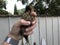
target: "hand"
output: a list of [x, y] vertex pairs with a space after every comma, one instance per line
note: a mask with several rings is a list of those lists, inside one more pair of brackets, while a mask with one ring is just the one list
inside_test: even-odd
[[[22, 25], [30, 25], [30, 22], [28, 21], [23, 20], [25, 19], [21, 19], [21, 20], [14, 24], [11, 31], [8, 35], [8, 36], [13, 38], [17, 40], [20, 40], [21, 39], [21, 35], [19, 33], [21, 24]], [[24, 35], [31, 35], [33, 32], [33, 30], [36, 26], [36, 19], [31, 23], [34, 24], [30, 27], [26, 28], [26, 32], [25, 30]], [[6, 43], [8, 42], [3, 42], [2, 45], [13, 45], [11, 44]]]
[[[30, 22], [28, 21], [23, 20], [25, 19], [21, 19], [21, 20], [14, 24], [12, 28], [11, 33], [16, 34], [14, 35], [18, 35], [18, 34], [20, 30], [20, 26], [23, 25], [28, 25], [26, 26], [30, 25]], [[34, 24], [30, 27], [26, 28], [26, 32], [25, 30], [24, 35], [29, 35], [33, 33], [33, 29], [35, 28], [36, 24], [36, 19], [31, 23]]]
[[[20, 27], [22, 25], [28, 25], [26, 26], [30, 25], [30, 21], [26, 21], [23, 19], [20, 20], [16, 23], [14, 24], [11, 30], [10, 34], [11, 34], [17, 39], [19, 39], [15, 37], [21, 37], [20, 33], [19, 35]], [[31, 35], [33, 32], [33, 30], [36, 26], [36, 19], [32, 22], [32, 26], [25, 29], [27, 30], [24, 32], [24, 35]]]

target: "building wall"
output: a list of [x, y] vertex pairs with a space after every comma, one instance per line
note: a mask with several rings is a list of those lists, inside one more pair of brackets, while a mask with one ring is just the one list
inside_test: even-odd
[[[46, 45], [60, 45], [60, 17], [38, 17], [37, 20], [37, 24], [35, 30], [34, 28], [34, 33], [33, 34], [29, 36], [30, 44], [33, 45], [34, 42], [36, 42], [36, 45], [43, 45], [44, 41], [46, 41]], [[11, 29], [14, 23], [15, 23], [20, 20], [20, 17], [0, 17], [0, 45], [4, 39]], [[19, 44], [20, 45], [21, 43], [21, 39]], [[25, 39], [24, 42], [25, 44]], [[44, 43], [44, 45], [45, 45], [45, 44]]]

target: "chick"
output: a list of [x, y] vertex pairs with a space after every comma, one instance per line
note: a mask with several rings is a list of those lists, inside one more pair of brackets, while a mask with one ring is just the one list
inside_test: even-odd
[[[30, 21], [31, 22], [35, 20], [36, 15], [34, 15], [34, 12], [35, 10], [33, 6], [29, 5], [30, 6], [26, 6], [25, 13], [20, 17], [23, 19], [27, 21]], [[27, 43], [29, 43], [28, 35], [24, 35], [23, 33], [24, 33], [26, 28], [32, 26], [32, 23], [28, 26], [23, 25], [19, 28], [21, 28], [20, 34], [23, 35], [21, 36], [25, 38]], [[30, 12], [34, 11], [33, 12], [33, 13]]]

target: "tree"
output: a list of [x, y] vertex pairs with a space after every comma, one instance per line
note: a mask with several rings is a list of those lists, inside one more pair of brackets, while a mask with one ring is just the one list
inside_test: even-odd
[[6, 9], [6, 0], [0, 0], [0, 15], [9, 15], [10, 13], [4, 10], [3, 9], [3, 8]]
[[21, 9], [19, 9], [18, 12], [19, 15], [21, 15], [25, 12], [25, 8]]
[[[60, 0], [52, 0], [50, 1], [50, 0], [45, 0], [43, 1], [41, 0], [40, 2], [37, 2], [37, 4], [35, 6], [37, 9], [40, 9], [38, 11], [41, 17], [41, 15], [45, 14], [50, 16], [60, 16], [60, 3], [59, 2], [60, 2]], [[46, 6], [44, 6], [43, 2], [45, 2], [48, 7], [47, 9]], [[40, 10], [40, 11], [39, 11]]]
[[4, 8], [6, 9], [6, 1], [2, 0], [0, 0], [0, 10]]
[[14, 14], [17, 15], [18, 15], [18, 13], [17, 8], [15, 3], [14, 10]]
[[[60, 16], [60, 0], [33, 0], [33, 4], [35, 2], [37, 2], [34, 7], [35, 7], [37, 12], [39, 15], [46, 14], [53, 16]], [[21, 3], [26, 2], [23, 4], [27, 3], [26, 0], [20, 0], [24, 2]], [[45, 7], [43, 3], [44, 2], [46, 3]], [[47, 9], [46, 7], [47, 5]], [[59, 13], [56, 13], [57, 12]]]

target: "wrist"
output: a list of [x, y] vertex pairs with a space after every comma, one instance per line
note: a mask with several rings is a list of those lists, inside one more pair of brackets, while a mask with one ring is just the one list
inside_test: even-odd
[[9, 44], [16, 45], [18, 45], [19, 41], [14, 39], [15, 38], [9, 37], [7, 36], [4, 41], [5, 42]]

